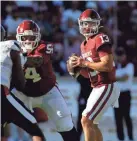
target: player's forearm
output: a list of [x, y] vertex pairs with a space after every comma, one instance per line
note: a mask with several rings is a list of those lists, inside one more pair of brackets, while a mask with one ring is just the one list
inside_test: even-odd
[[109, 63], [100, 62], [96, 62], [92, 63], [94, 62], [85, 61], [85, 63], [84, 63], [86, 67], [97, 71], [104, 72], [111, 72], [113, 67], [108, 64]]

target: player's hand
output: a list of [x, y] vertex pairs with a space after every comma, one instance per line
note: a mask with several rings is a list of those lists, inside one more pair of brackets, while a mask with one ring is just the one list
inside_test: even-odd
[[72, 54], [69, 58], [67, 62], [67, 69], [70, 74], [74, 74], [76, 69], [75, 68], [77, 67], [74, 67], [72, 62], [76, 59], [77, 59], [77, 55], [76, 54]]
[[68, 59], [67, 64], [67, 69], [69, 73], [73, 73], [73, 68], [70, 64]]
[[72, 65], [72, 60], [75, 58], [69, 57], [68, 61], [67, 62], [67, 69], [70, 74], [74, 74], [74, 67]]
[[67, 69], [70, 75], [74, 77], [75, 78], [79, 76], [81, 68], [78, 66], [77, 67], [73, 66], [73, 63], [72, 62], [77, 59], [78, 56], [74, 54], [72, 54], [69, 58], [67, 62]]
[[77, 59], [77, 55], [76, 54], [72, 54], [69, 58], [67, 62], [67, 68], [69, 72], [73, 72], [74, 66], [73, 65], [73, 61]]
[[75, 60], [72, 60], [72, 67], [74, 67], [74, 68], [79, 66], [80, 67], [86, 67], [87, 65], [87, 61], [86, 61], [81, 57], [77, 57], [79, 56], [75, 57]]

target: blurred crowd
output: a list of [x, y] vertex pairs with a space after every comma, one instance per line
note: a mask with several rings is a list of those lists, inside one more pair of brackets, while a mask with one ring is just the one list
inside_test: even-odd
[[78, 24], [77, 20], [79, 17], [82, 11], [88, 8], [92, 8], [98, 11], [102, 19], [101, 24], [108, 28], [108, 31], [111, 31], [110, 35], [112, 36], [113, 40], [113, 45], [114, 49], [120, 47], [125, 48], [129, 61], [132, 61], [135, 67], [135, 76], [137, 76], [137, 1], [129, 1], [124, 2], [120, 1], [117, 2], [115, 1], [60, 1], [1, 1], [1, 16], [2, 24], [7, 28], [8, 34], [14, 39], [16, 34], [16, 29], [19, 23], [23, 20], [27, 19], [31, 19], [35, 21], [39, 26], [41, 30], [42, 38], [44, 40], [53, 42], [55, 46], [55, 49], [53, 57], [53, 65], [56, 72], [60, 75], [64, 75], [67, 73], [66, 68], [66, 61], [70, 55], [74, 52], [79, 55], [80, 53], [80, 45], [83, 39], [79, 32]]

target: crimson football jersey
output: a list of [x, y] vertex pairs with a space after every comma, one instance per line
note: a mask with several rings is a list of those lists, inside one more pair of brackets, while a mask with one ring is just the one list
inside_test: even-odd
[[[94, 36], [89, 38], [88, 41], [86, 41], [82, 42], [81, 47], [81, 52], [82, 58], [83, 58], [88, 61], [93, 62], [99, 62], [101, 57], [105, 56], [107, 54], [112, 54], [112, 52], [110, 40], [108, 36], [102, 33], [100, 33]], [[103, 85], [112, 83], [116, 81], [115, 74], [115, 65], [113, 62], [113, 70], [110, 72], [98, 72], [100, 71], [93, 70], [86, 68], [81, 70], [81, 75], [83, 75], [85, 77], [90, 78], [92, 88], [93, 87], [98, 87]]]
[[28, 54], [28, 56], [34, 56], [38, 55], [43, 57], [44, 60], [42, 65], [39, 66], [41, 67], [35, 67], [37, 68], [31, 67], [26, 67], [24, 70], [26, 81], [26, 86], [23, 92], [28, 96], [35, 97], [43, 95], [50, 91], [55, 85], [56, 81], [56, 78], [52, 68], [51, 56], [53, 52], [53, 44], [49, 43], [44, 43], [46, 42], [41, 41], [38, 46], [38, 47]]

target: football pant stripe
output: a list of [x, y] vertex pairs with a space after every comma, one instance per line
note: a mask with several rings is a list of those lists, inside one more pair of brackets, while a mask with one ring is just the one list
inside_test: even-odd
[[96, 109], [100, 102], [103, 98], [105, 96], [107, 89], [108, 91], [108, 86], [107, 84], [104, 88], [104, 89], [102, 93], [99, 98], [94, 105], [91, 110], [87, 113], [86, 117], [92, 116], [91, 115]]
[[104, 107], [109, 99], [112, 93], [113, 88], [113, 84], [111, 84], [111, 87], [109, 92], [106, 98], [103, 102], [101, 106], [99, 108], [97, 112], [92, 116], [92, 120], [94, 120], [98, 115]]
[[[33, 123], [37, 123], [36, 119], [21, 105], [12, 95], [9, 95], [6, 97], [8, 100], [19, 112], [20, 113], [27, 119], [31, 122]], [[25, 106], [25, 105], [24, 104], [24, 106]]]

